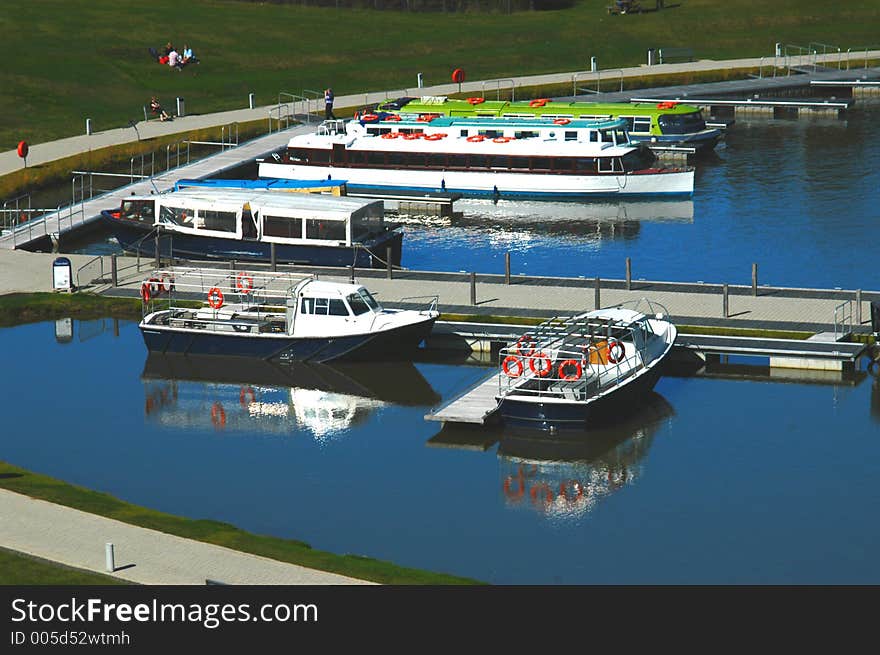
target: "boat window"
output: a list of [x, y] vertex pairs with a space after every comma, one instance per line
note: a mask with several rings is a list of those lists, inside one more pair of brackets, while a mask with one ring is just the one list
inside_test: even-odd
[[152, 224], [154, 219], [154, 201], [150, 200], [124, 200], [121, 209], [121, 216], [123, 219], [141, 222], [146, 222]]
[[381, 305], [375, 299], [370, 292], [365, 289], [360, 289], [359, 293], [366, 303], [372, 310], [377, 311], [381, 311], [382, 309]]
[[302, 219], [277, 216], [271, 216], [263, 215], [263, 236], [302, 239]]
[[244, 210], [242, 216], [242, 232], [244, 238], [253, 239], [257, 238], [257, 229], [255, 220], [250, 210]]
[[565, 141], [576, 141], [578, 136], [578, 135], [577, 131], [565, 131], [564, 136]]
[[346, 225], [344, 221], [334, 221], [323, 219], [306, 219], [306, 238], [310, 239], [346, 241]]
[[632, 150], [624, 155], [621, 160], [624, 170], [627, 171], [641, 170], [649, 166], [651, 162], [647, 159], [653, 156], [648, 150], [644, 155], [638, 150]]
[[605, 143], [614, 143], [614, 138], [611, 130], [600, 130], [601, 137], [601, 141]]
[[330, 151], [323, 149], [313, 149], [309, 151], [309, 161], [316, 163], [329, 163], [330, 157]]
[[677, 115], [671, 114], [660, 115], [658, 118], [658, 124], [663, 134], [683, 134], [702, 131], [706, 129], [705, 122], [700, 111]]
[[291, 161], [308, 161], [308, 151], [299, 147], [294, 149], [288, 149], [288, 156]]
[[209, 210], [199, 210], [199, 218], [202, 224], [198, 226], [208, 230], [230, 232], [237, 232], [236, 217], [236, 212]]
[[514, 135], [516, 139], [535, 138], [539, 136], [539, 132], [530, 130], [525, 130], [521, 131], [515, 131]]
[[595, 173], [596, 169], [596, 160], [593, 158], [577, 158], [575, 164], [578, 172], [591, 173]]
[[625, 129], [617, 129], [615, 132], [615, 137], [617, 145], [625, 145], [630, 143], [629, 136]]
[[637, 132], [643, 134], [648, 134], [651, 130], [651, 116], [637, 116], [631, 119], [632, 126], [629, 129], [630, 132]]
[[346, 299], [352, 312], [356, 316], [368, 312], [370, 308], [367, 303], [361, 295], [357, 293], [349, 294]]
[[589, 137], [590, 142], [598, 142], [598, 133], [595, 131], [591, 131]]
[[367, 164], [370, 166], [384, 166], [386, 153], [382, 152], [367, 152], [366, 154]]
[[483, 135], [487, 138], [496, 138], [504, 135], [502, 130], [494, 130], [488, 129], [486, 130], [479, 130], [477, 134]]
[[509, 167], [509, 156], [501, 155], [490, 156], [491, 168], [503, 168], [505, 169]]
[[467, 137], [469, 134], [469, 130], [465, 129], [461, 129], [463, 130], [460, 130], [460, 137]]
[[470, 155], [469, 160], [469, 168], [480, 168], [484, 169], [488, 167], [488, 160], [487, 156], [483, 155]]
[[[303, 313], [310, 313], [314, 315], [323, 315], [348, 316], [349, 313], [342, 299], [317, 298], [309, 299], [304, 298], [302, 306], [303, 308]], [[312, 312], [306, 311], [310, 300]]]
[[529, 158], [525, 157], [511, 156], [509, 162], [509, 167], [512, 169], [529, 169]]
[[446, 153], [432, 153], [428, 155], [428, 166], [436, 168], [446, 168]]
[[187, 227], [195, 227], [193, 221], [194, 211], [190, 209], [179, 207], [172, 207], [163, 205], [160, 209], [160, 223], [179, 225]]
[[302, 298], [301, 301], [300, 314], [311, 314], [312, 306], [313, 306], [312, 299], [308, 298]]
[[614, 169], [614, 162], [616, 158], [606, 157], [598, 158], [598, 170], [601, 172], [612, 172]]
[[467, 155], [461, 154], [450, 154], [448, 158], [448, 168], [467, 168]]
[[400, 166], [405, 164], [405, 158], [404, 153], [398, 152], [388, 152], [387, 155], [387, 164], [391, 166]]

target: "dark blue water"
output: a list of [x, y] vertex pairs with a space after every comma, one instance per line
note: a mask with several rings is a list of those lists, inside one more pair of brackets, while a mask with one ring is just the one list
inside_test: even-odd
[[355, 553], [497, 583], [649, 584], [654, 583], [880, 583], [877, 479], [880, 475], [880, 381], [862, 366], [851, 375], [813, 374], [808, 381], [788, 382], [758, 365], [717, 364], [702, 376], [666, 375], [644, 405], [578, 442], [537, 442], [501, 432], [448, 432], [422, 419], [429, 408], [487, 373], [484, 368], [446, 363], [282, 369], [148, 358], [135, 324], [121, 323], [117, 338], [110, 320], [65, 326], [43, 323], [0, 330], [8, 349], [0, 392], [7, 400], [4, 428], [0, 434], [0, 459], [160, 510], [190, 517], [223, 520], [255, 532], [300, 539], [336, 553]]

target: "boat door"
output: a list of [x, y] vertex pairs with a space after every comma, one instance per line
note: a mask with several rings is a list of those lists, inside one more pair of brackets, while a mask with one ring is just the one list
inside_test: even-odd
[[256, 240], [258, 237], [258, 231], [255, 217], [252, 212], [249, 203], [245, 203], [242, 211], [241, 218], [242, 238], [246, 240]]
[[331, 164], [342, 165], [346, 164], [346, 151], [345, 144], [337, 143], [332, 144]]

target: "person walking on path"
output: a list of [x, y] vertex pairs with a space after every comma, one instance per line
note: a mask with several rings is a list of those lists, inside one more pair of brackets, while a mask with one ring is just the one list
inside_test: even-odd
[[327, 88], [324, 93], [325, 107], [325, 120], [336, 119], [333, 110], [334, 96], [332, 88]]

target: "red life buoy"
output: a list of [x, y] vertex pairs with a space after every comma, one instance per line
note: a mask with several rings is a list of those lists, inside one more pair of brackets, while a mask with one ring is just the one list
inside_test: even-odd
[[397, 132], [388, 132], [383, 134], [382, 133], [382, 138], [387, 139], [392, 139], [397, 138], [401, 134]]
[[378, 115], [372, 113], [366, 114], [365, 114], [359, 119], [365, 122], [375, 122], [379, 120], [379, 119]]
[[472, 97], [467, 99], [467, 102], [472, 105], [476, 105], [485, 102], [485, 99], [482, 97]]
[[470, 142], [481, 142], [485, 140], [485, 135], [483, 135], [477, 134], [479, 135], [474, 135], [467, 137], [467, 141]]
[[[565, 381], [575, 381], [581, 379], [583, 371], [581, 363], [575, 359], [568, 359], [561, 362], [558, 368], [558, 373], [560, 378]], [[574, 366], [574, 372], [566, 372], [566, 368]]]
[[254, 287], [253, 277], [246, 272], [242, 271], [237, 274], [236, 281], [236, 286], [242, 294], [246, 294], [250, 293]]
[[550, 486], [547, 482], [541, 482], [532, 485], [530, 489], [530, 495], [533, 502], [537, 503], [539, 495], [543, 495], [544, 504], [548, 505], [552, 504], [555, 496]]
[[502, 361], [502, 369], [505, 374], [512, 378], [518, 378], [524, 373], [524, 366], [522, 360], [518, 357], [514, 355], [509, 355]]
[[524, 334], [517, 340], [512, 348], [513, 351], [522, 355], [525, 357], [529, 357], [533, 353], [536, 346], [536, 343], [529, 333]]
[[[531, 355], [529, 362], [529, 366], [532, 372], [539, 377], [547, 377], [551, 372], [553, 368], [552, 362], [550, 358], [546, 353], [540, 352], [536, 352]], [[537, 362], [544, 362], [538, 365]]]
[[149, 302], [152, 296], [149, 283], [145, 282], [141, 285], [140, 294], [143, 302], [145, 303]]
[[29, 150], [29, 147], [26, 141], [20, 141], [17, 146], [17, 153], [20, 158], [26, 158]]
[[500, 136], [493, 139], [493, 142], [498, 143], [506, 143], [514, 139], [513, 138], [513, 137], [504, 136]]
[[429, 134], [424, 136], [425, 141], [434, 141], [442, 139], [445, 135], [446, 134], [437, 133], [433, 133], [435, 134]]
[[622, 343], [618, 340], [613, 338], [608, 340], [607, 347], [607, 358], [610, 363], [618, 363], [624, 359], [625, 355], [625, 349]]
[[216, 402], [212, 405], [211, 412], [211, 420], [214, 426], [219, 429], [225, 427], [226, 421], [226, 413], [221, 403]]
[[386, 116], [385, 121], [397, 122], [401, 120], [400, 116], [395, 114], [391, 114], [393, 115]]
[[403, 135], [404, 140], [416, 140], [423, 137], [424, 135], [423, 133], [419, 132], [413, 132], [411, 133], [407, 133]]
[[[508, 476], [505, 480], [503, 488], [505, 496], [513, 500], [519, 500], [525, 495], [525, 483], [523, 477]], [[517, 482], [516, 488], [514, 489], [511, 484], [515, 481]]]
[[539, 99], [534, 99], [529, 102], [529, 107], [542, 107], [546, 105], [549, 99], [543, 98]]
[[456, 83], [460, 83], [464, 82], [466, 76], [464, 69], [456, 68], [452, 73], [452, 81]]
[[208, 304], [214, 309], [218, 309], [222, 307], [224, 302], [224, 297], [222, 292], [220, 288], [216, 287], [212, 287], [208, 293]]
[[570, 123], [570, 119], [564, 118], [558, 118], [552, 121], [556, 125], [566, 125]]
[[255, 402], [255, 393], [252, 387], [248, 386], [249, 387], [242, 387], [240, 394], [240, 405], [245, 408], [249, 406], [249, 404]]

